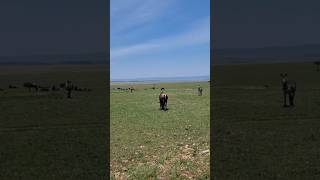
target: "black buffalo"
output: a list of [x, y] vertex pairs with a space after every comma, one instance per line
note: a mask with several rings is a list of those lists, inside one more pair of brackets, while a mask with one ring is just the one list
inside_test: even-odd
[[160, 108], [160, 109], [165, 111], [168, 110], [167, 105], [168, 99], [168, 95], [162, 91], [164, 90], [162, 87], [161, 91], [162, 90], [159, 96]]

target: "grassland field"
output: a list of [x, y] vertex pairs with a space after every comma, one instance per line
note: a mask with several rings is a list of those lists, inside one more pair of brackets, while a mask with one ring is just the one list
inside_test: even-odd
[[[209, 82], [205, 81], [201, 82], [187, 82], [155, 83], [156, 89], [152, 89], [153, 84], [147, 84], [113, 83], [111, 86], [111, 134], [110, 139], [111, 157], [111, 179], [118, 179], [209, 179], [210, 175], [210, 153], [205, 150], [210, 150], [210, 95]], [[162, 87], [164, 88], [169, 97], [168, 102], [169, 111], [161, 111], [159, 108], [159, 94]], [[123, 90], [119, 90], [116, 88], [128, 88], [131, 87], [136, 88], [133, 93]], [[197, 91], [198, 84], [203, 88], [203, 96], [198, 96]]]
[[[159, 111], [158, 99], [159, 89], [153, 90], [150, 84], [134, 84], [136, 91], [132, 93], [111, 89], [111, 130], [110, 149], [112, 177], [164, 179], [182, 179], [190, 177], [206, 180], [209, 176], [216, 179], [320, 179], [320, 85], [319, 81], [320, 73], [312, 63], [284, 63], [282, 64], [263, 64], [223, 65], [214, 67], [214, 75], [212, 101], [213, 130], [215, 138], [211, 140], [214, 150], [208, 154], [200, 154], [204, 150], [209, 149], [209, 115], [210, 105], [209, 82], [156, 84], [157, 88], [164, 86], [169, 96], [168, 112]], [[5, 90], [0, 92], [0, 107], [1, 111], [0, 122], [0, 179], [109, 179], [106, 174], [107, 162], [107, 122], [105, 117], [107, 113], [106, 100], [106, 73], [104, 67], [93, 65], [54, 65], [50, 66], [0, 66], [0, 88]], [[93, 92], [76, 92], [73, 99], [67, 99], [64, 92], [53, 94], [42, 92], [37, 95], [21, 87], [24, 82], [33, 81], [48, 85], [62, 82], [68, 78], [80, 86], [93, 89]], [[279, 73], [288, 72], [289, 78], [297, 81], [296, 106], [292, 108], [282, 108], [281, 79]], [[199, 83], [205, 89], [202, 97], [197, 96], [196, 88]], [[209, 174], [209, 156], [213, 156], [214, 174]], [[116, 84], [111, 87], [132, 87], [127, 84]], [[17, 85], [19, 89], [8, 89], [8, 84]]]
[[[107, 136], [108, 120], [107, 115], [108, 111], [107, 101], [109, 100], [107, 94], [107, 73], [106, 68], [102, 65], [32, 65], [28, 66], [0, 66], [0, 88], [4, 89], [0, 93], [0, 140], [1, 144], [0, 149], [0, 179], [10, 180], [11, 179], [72, 179], [83, 180], [94, 179], [108, 179], [107, 170], [108, 165], [107, 154], [108, 153]], [[40, 92], [37, 94], [33, 91], [29, 92], [23, 85], [24, 82], [34, 82], [44, 86], [56, 85], [67, 80], [71, 80], [76, 85], [80, 87], [93, 89], [91, 92], [73, 92], [73, 99], [66, 99], [66, 91], [56, 92]], [[9, 84], [19, 87], [16, 89], [8, 89]]]
[[[212, 142], [214, 151], [212, 154], [213, 158], [214, 174], [210, 175], [215, 179], [243, 179], [247, 180], [254, 179], [291, 179], [320, 179], [320, 72], [316, 72], [316, 66], [311, 62], [308, 63], [253, 64], [231, 65], [220, 65], [214, 66], [214, 76], [212, 100], [213, 136]], [[297, 81], [297, 88], [295, 100], [296, 107], [290, 108], [283, 108], [283, 98], [280, 73], [287, 72], [289, 79]]]

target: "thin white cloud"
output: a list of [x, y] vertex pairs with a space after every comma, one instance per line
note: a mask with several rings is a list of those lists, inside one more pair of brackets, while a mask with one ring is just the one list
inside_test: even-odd
[[167, 9], [176, 0], [129, 0], [111, 0], [111, 33], [120, 33], [130, 28], [146, 23], [151, 22], [158, 17], [164, 14]]
[[138, 44], [126, 47], [121, 48], [117, 48], [111, 49], [111, 59], [114, 58], [125, 56], [132, 54], [139, 53], [157, 48], [161, 47], [158, 45], [160, 44], [150, 43], [144, 43], [142, 44]]
[[210, 39], [210, 17], [207, 17], [195, 23], [190, 27], [188, 31], [183, 32], [174, 36], [157, 39], [147, 42], [128, 46], [119, 48], [111, 48], [111, 59], [112, 61], [116, 59], [122, 58], [131, 55], [136, 54], [140, 54], [154, 52], [162, 50], [170, 50], [181, 47], [196, 45], [207, 43], [209, 43]]

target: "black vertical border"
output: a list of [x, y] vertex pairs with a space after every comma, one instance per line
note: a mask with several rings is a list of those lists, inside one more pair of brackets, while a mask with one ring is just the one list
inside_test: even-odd
[[106, 92], [107, 99], [106, 106], [107, 111], [106, 118], [106, 122], [107, 126], [106, 131], [107, 129], [106, 146], [107, 149], [106, 154], [106, 175], [108, 180], [110, 177], [110, 0], [104, 0], [106, 1], [106, 5], [105, 24], [105, 38], [104, 36], [105, 42], [105, 47], [106, 53], [105, 51], [106, 57], [106, 82], [105, 82], [107, 87]]

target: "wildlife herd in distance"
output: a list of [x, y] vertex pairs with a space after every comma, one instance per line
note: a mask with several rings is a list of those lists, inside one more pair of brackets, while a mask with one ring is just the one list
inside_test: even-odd
[[[67, 93], [67, 98], [72, 98], [72, 92], [75, 91], [80, 91], [89, 92], [93, 90], [89, 88], [81, 88], [75, 85], [69, 80], [65, 81], [67, 82], [61, 83], [60, 82], [59, 86], [54, 85], [50, 86], [42, 86], [33, 82], [25, 82], [23, 85], [23, 87], [27, 88], [30, 93], [32, 88], [36, 94], [37, 95], [39, 91], [42, 92], [55, 92], [65, 90]], [[13, 85], [10, 84], [8, 88], [11, 89], [17, 89], [20, 87]], [[0, 87], [0, 91], [5, 91], [5, 89], [1, 88]]]
[[[286, 73], [281, 73], [280, 76], [282, 79], [281, 84], [282, 82], [283, 100], [283, 107], [294, 107], [294, 101], [296, 89], [296, 82], [288, 79], [288, 74]], [[164, 92], [164, 88], [159, 89], [161, 90], [159, 97], [160, 109], [165, 111], [169, 109], [167, 107], [168, 95]], [[113, 88], [113, 90], [128, 91], [129, 91], [132, 93], [136, 90], [134, 87], [124, 88], [119, 87], [117, 88]], [[318, 73], [320, 70], [320, 61], [314, 61], [313, 63], [316, 65], [317, 69], [316, 69]], [[198, 96], [202, 96], [202, 92], [203, 90], [201, 86], [199, 85], [197, 89], [198, 91]], [[155, 85], [155, 83], [151, 89], [155, 90], [156, 89]], [[265, 89], [269, 88], [269, 85], [264, 85]], [[289, 104], [287, 104], [287, 99], [289, 100]], [[208, 81], [209, 83], [211, 82], [209, 81]]]
[[[160, 91], [161, 91], [159, 95], [160, 110], [167, 111], [168, 109], [168, 105], [167, 107], [168, 101], [168, 95], [169, 94], [165, 93], [165, 88], [161, 88]], [[130, 91], [132, 93], [134, 93], [132, 92], [136, 90], [135, 89], [134, 87], [124, 88], [119, 87], [117, 88], [113, 88], [113, 90], [128, 91], [126, 92]], [[197, 90], [198, 92], [198, 96], [202, 96], [203, 92], [203, 90], [201, 86], [199, 84]], [[156, 90], [155, 83], [151, 89], [155, 90], [155, 88]], [[148, 89], [143, 89], [146, 90]], [[208, 82], [210, 82], [209, 80]]]
[[[283, 107], [294, 107], [294, 101], [296, 89], [296, 82], [288, 79], [288, 74], [286, 73], [281, 73], [280, 75], [282, 79], [282, 83], [283, 99]], [[164, 92], [164, 88], [159, 89], [161, 90], [159, 97], [160, 109], [165, 111], [169, 109], [167, 107], [168, 95]], [[128, 88], [123, 88], [117, 87], [119, 88], [113, 88], [114, 90], [129, 91], [132, 93], [132, 92], [136, 90], [132, 87]], [[202, 96], [202, 92], [203, 90], [201, 86], [199, 85], [197, 89], [198, 91], [198, 96]], [[319, 72], [320, 61], [315, 61], [314, 64], [317, 65], [317, 72]], [[267, 85], [263, 85], [266, 89], [270, 86]], [[154, 84], [153, 87], [151, 89], [155, 90], [156, 88]], [[287, 103], [287, 96], [289, 100], [289, 106]]]

